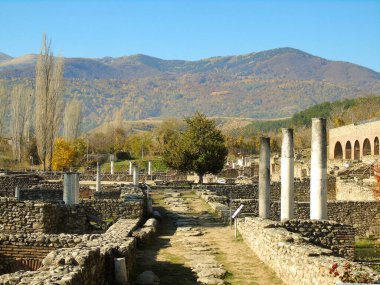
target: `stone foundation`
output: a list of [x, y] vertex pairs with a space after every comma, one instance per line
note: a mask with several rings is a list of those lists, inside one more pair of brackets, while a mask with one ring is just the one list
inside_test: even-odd
[[124, 200], [125, 199], [114, 200], [83, 200], [80, 204], [68, 206], [62, 203], [49, 202], [18, 201], [14, 198], [0, 198], [0, 211], [2, 214], [0, 217], [0, 229], [2, 233], [74, 233], [83, 234], [88, 232], [90, 227], [89, 219], [94, 217], [100, 220], [112, 219], [112, 221], [116, 221], [121, 218], [136, 218], [141, 219], [144, 214], [144, 199]]
[[[335, 284], [341, 281], [339, 277], [334, 277], [329, 273], [330, 269], [334, 263], [338, 263], [338, 272], [342, 275], [342, 270], [343, 264], [347, 261], [343, 258], [334, 256], [332, 251], [313, 245], [306, 241], [304, 237], [297, 233], [292, 233], [283, 228], [279, 228], [273, 221], [256, 218], [247, 218], [238, 220], [238, 229], [244, 240], [247, 244], [257, 255], [260, 259], [273, 269], [280, 278], [287, 284], [309, 285], [312, 284]], [[370, 269], [352, 262], [351, 264], [354, 274], [361, 272], [368, 273], [371, 280], [376, 281], [380, 280], [380, 276]]]
[[[330, 220], [350, 225], [354, 227], [356, 237], [366, 237], [370, 236], [375, 237], [380, 237], [380, 203], [373, 201], [327, 201], [327, 210], [328, 220]], [[213, 208], [218, 211], [220, 216], [225, 216], [224, 220], [228, 220], [229, 211], [228, 200], [226, 197], [220, 196], [211, 191], [207, 190], [202, 191], [198, 190], [198, 195], [202, 197]], [[243, 204], [244, 206], [242, 213], [252, 216], [258, 216], [258, 199], [234, 199], [232, 202], [232, 209], [233, 211]], [[295, 202], [295, 211], [294, 215], [295, 219], [302, 219], [306, 220], [310, 218], [310, 202]], [[271, 208], [270, 219], [278, 221], [280, 220], [280, 216], [281, 206], [279, 201], [271, 201]]]
[[101, 235], [91, 235], [87, 240], [83, 240], [75, 246], [71, 248], [62, 248], [51, 251], [41, 262], [42, 267], [35, 271], [19, 271], [15, 273], [0, 275], [0, 284], [6, 284], [10, 285], [17, 284], [49, 284], [78, 285], [113, 284], [115, 283], [113, 259], [123, 257], [126, 259], [126, 267], [129, 277], [134, 268], [136, 252], [136, 240], [130, 236], [140, 220], [121, 219], [115, 224], [109, 228], [107, 232]]
[[[206, 185], [206, 189], [211, 191], [220, 196], [224, 196], [228, 198], [232, 197], [232, 199], [258, 199], [258, 183], [246, 185]], [[295, 201], [305, 202], [310, 200], [310, 179], [306, 178], [300, 180], [295, 180], [294, 187], [294, 191]], [[271, 181], [271, 201], [280, 201], [281, 186], [281, 182], [275, 182]], [[336, 196], [335, 177], [329, 177], [327, 185], [328, 195], [328, 200], [336, 200]]]

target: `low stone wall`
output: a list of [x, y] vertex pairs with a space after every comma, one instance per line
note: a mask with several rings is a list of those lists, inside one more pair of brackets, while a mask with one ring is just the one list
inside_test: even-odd
[[58, 248], [73, 247], [81, 243], [90, 239], [91, 235], [80, 235], [58, 234], [60, 235], [38, 234], [34, 233], [32, 234], [0, 234], [0, 275], [2, 274], [15, 272], [19, 270], [37, 270], [42, 264], [42, 259], [51, 251]]
[[40, 184], [43, 179], [43, 178], [37, 175], [31, 174], [8, 174], [4, 175], [0, 175], [0, 197], [14, 197], [15, 195], [15, 188], [18, 187], [21, 189], [25, 189]]
[[108, 200], [105, 199], [101, 200], [85, 200], [79, 205], [83, 205], [85, 209], [85, 213], [88, 215], [93, 215], [101, 219], [111, 219], [115, 221], [119, 219], [133, 218], [142, 219], [144, 212], [144, 201], [139, 199], [140, 200], [128, 201], [126, 202], [122, 200]]
[[124, 257], [126, 261], [126, 268], [129, 277], [134, 268], [136, 253], [136, 243], [134, 238], [130, 237], [132, 232], [138, 224], [139, 220], [133, 220], [121, 219], [115, 224], [109, 228], [107, 232], [101, 235], [93, 235], [87, 240], [82, 241], [72, 248], [63, 248], [51, 251], [42, 261], [42, 267], [35, 271], [20, 271], [10, 274], [5, 274], [0, 276], [0, 284], [6, 284], [10, 285], [17, 284], [49, 284], [76, 285], [115, 284], [114, 265], [114, 258]]
[[48, 188], [46, 189], [35, 188], [31, 189], [20, 189], [20, 200], [25, 200], [44, 201], [63, 201], [63, 189], [52, 189]]
[[291, 232], [298, 233], [303, 237], [307, 238], [310, 243], [326, 248], [331, 249], [333, 255], [340, 256], [352, 260], [354, 259], [355, 243], [355, 232], [352, 226], [339, 223], [332, 221], [304, 220], [295, 219], [279, 223], [279, 226], [284, 228]]
[[[257, 255], [260, 259], [273, 269], [280, 278], [287, 284], [309, 285], [312, 284], [334, 284], [341, 282], [340, 276], [334, 277], [329, 273], [333, 264], [337, 262], [338, 268], [338, 272], [342, 277], [342, 273], [343, 264], [347, 261], [343, 258], [334, 256], [331, 250], [322, 248], [309, 243], [299, 234], [290, 232], [284, 228], [277, 227], [275, 223], [269, 220], [265, 220], [258, 218], [247, 218], [238, 220], [238, 229], [244, 240], [247, 244]], [[370, 269], [352, 262], [353, 275], [361, 273], [369, 274], [371, 280], [375, 282], [380, 280], [380, 276]]]
[[[360, 237], [366, 237], [371, 236], [376, 237], [380, 237], [380, 202], [370, 201], [328, 201], [327, 208], [328, 220], [337, 221], [337, 222], [353, 226], [355, 230], [355, 236]], [[210, 206], [223, 211], [220, 215], [226, 215], [228, 220], [229, 208], [226, 202], [227, 200], [215, 195], [214, 192], [206, 190], [198, 190], [198, 196], [202, 197]], [[241, 212], [253, 216], [258, 216], [258, 199], [236, 199], [232, 201], [232, 211], [235, 211], [241, 204], [245, 205]], [[295, 202], [295, 219], [304, 219], [306, 220], [310, 218], [310, 202]], [[280, 202], [275, 201], [271, 203], [271, 209], [270, 218], [273, 220], [280, 221], [281, 206]]]
[[106, 199], [120, 199], [121, 189], [117, 189], [114, 191], [98, 191], [93, 193], [94, 200], [95, 199], [99, 199], [97, 200]]
[[136, 198], [129, 200], [127, 195], [124, 199], [114, 200], [83, 200], [80, 204], [74, 205], [66, 205], [62, 203], [50, 202], [19, 201], [14, 198], [0, 198], [0, 212], [2, 213], [0, 217], [0, 231], [4, 233], [76, 233], [81, 234], [86, 233], [90, 230], [89, 217], [95, 217], [100, 220], [111, 219], [115, 221], [122, 218], [134, 218], [141, 219], [144, 214], [144, 199]]
[[[226, 198], [239, 199], [258, 199], [258, 183], [247, 185], [206, 185], [206, 189], [216, 193], [216, 195], [221, 196], [225, 196]], [[295, 180], [294, 189], [295, 201], [305, 202], [310, 200], [310, 179], [306, 178], [301, 180]], [[279, 201], [281, 196], [281, 182], [275, 182], [271, 181], [271, 201]], [[336, 200], [336, 196], [335, 177], [329, 177], [327, 185], [328, 187], [328, 200]]]

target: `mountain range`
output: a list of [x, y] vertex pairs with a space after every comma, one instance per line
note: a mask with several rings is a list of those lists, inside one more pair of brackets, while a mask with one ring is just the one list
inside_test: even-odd
[[[98, 58], [65, 58], [66, 98], [78, 98], [84, 102], [84, 120], [85, 128], [91, 128], [99, 125], [106, 121], [111, 121], [118, 116], [126, 120], [133, 120], [153, 117], [186, 116], [200, 110], [210, 116], [258, 118], [262, 119], [288, 117], [296, 112], [321, 102], [360, 97], [372, 94], [380, 95], [380, 73], [364, 67], [347, 62], [327, 60], [293, 48], [281, 48], [265, 51], [233, 56], [215, 57], [195, 61], [173, 60], [165, 60], [141, 54], [114, 58], [110, 57]], [[20, 78], [33, 83], [35, 66], [38, 56], [32, 54], [14, 58], [0, 52], [0, 79], [11, 83]]]

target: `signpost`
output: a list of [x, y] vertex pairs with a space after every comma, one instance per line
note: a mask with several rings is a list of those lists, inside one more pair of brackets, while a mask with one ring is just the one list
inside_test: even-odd
[[232, 214], [231, 218], [234, 219], [235, 231], [235, 240], [237, 237], [237, 217], [240, 212], [244, 206], [245, 205], [241, 204], [236, 211]]

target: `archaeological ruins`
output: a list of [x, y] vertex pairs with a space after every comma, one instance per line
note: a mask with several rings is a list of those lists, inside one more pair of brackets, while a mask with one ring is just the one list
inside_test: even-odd
[[[377, 163], [379, 148], [380, 121], [373, 121], [327, 130], [325, 118], [313, 118], [312, 123], [311, 156], [307, 157], [294, 151], [294, 133], [298, 130], [282, 129], [282, 145], [280, 155], [270, 155], [270, 137], [261, 137], [259, 157], [243, 157], [236, 161], [229, 161], [220, 175], [206, 175], [204, 185], [194, 184], [197, 178], [194, 174], [162, 173], [154, 172], [151, 161], [147, 162], [144, 171], [131, 162], [123, 172], [116, 172], [112, 160], [110, 173], [102, 173], [99, 163], [96, 168], [82, 173], [70, 172], [3, 172], [0, 177], [0, 284], [249, 284], [250, 280], [240, 281], [249, 273], [234, 271], [242, 260], [237, 260], [234, 265], [229, 261], [240, 255], [246, 257], [248, 264], [256, 259], [265, 264], [264, 284], [338, 284], [343, 282], [349, 265], [352, 280], [365, 280], [368, 284], [380, 282], [379, 260], [365, 261], [357, 259], [355, 242], [360, 239], [380, 240], [380, 195], [377, 177]], [[229, 255], [228, 250], [240, 250], [241, 254]], [[242, 243], [235, 242], [235, 236], [243, 239]], [[231, 216], [239, 208], [240, 210], [232, 221]]]

